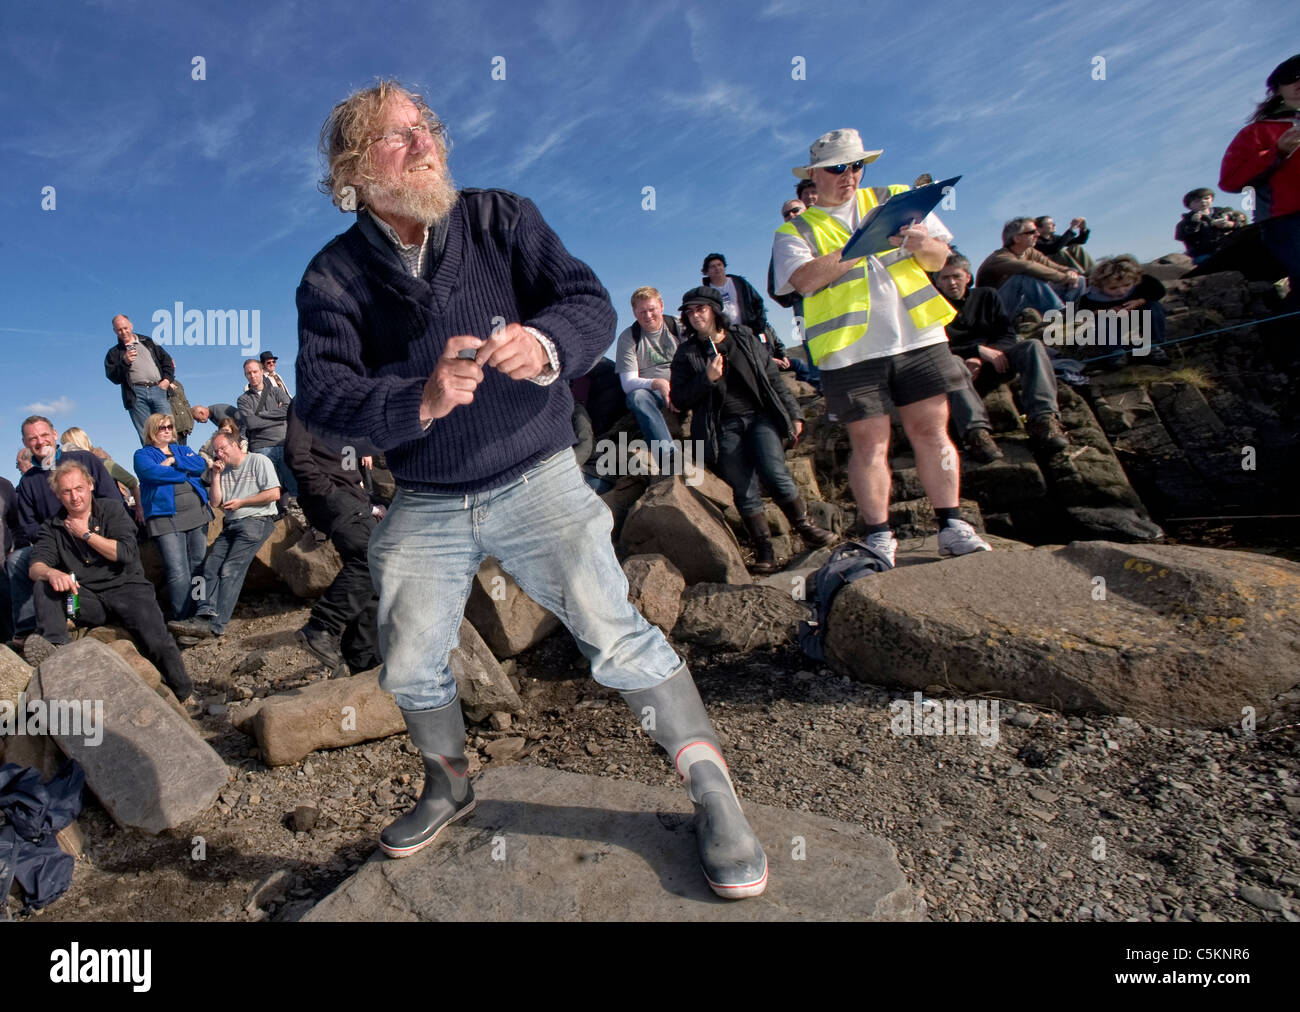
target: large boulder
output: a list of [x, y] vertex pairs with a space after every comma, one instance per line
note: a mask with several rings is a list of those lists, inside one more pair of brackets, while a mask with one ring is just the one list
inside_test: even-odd
[[701, 645], [743, 651], [784, 646], [794, 641], [798, 621], [810, 616], [809, 609], [795, 600], [792, 594], [774, 586], [755, 584], [740, 587], [714, 584], [696, 584], [683, 593], [681, 615], [673, 632], [676, 639]]
[[1295, 685], [1300, 657], [1300, 566], [1256, 554], [1179, 546], [1128, 546], [1107, 542], [1075, 542], [1066, 547], [976, 554], [934, 565], [906, 566], [850, 585], [838, 594], [829, 617], [828, 658], [833, 669], [856, 678], [923, 689], [938, 682], [965, 694], [987, 694], [1031, 702], [1072, 713], [1103, 712], [1130, 716], [1155, 724], [1201, 727], [1240, 725], [1244, 706], [1267, 712], [1270, 700]]
[[481, 566], [473, 582], [465, 610], [465, 615], [497, 658], [510, 658], [537, 644], [562, 625], [555, 616], [528, 597], [495, 558], [487, 557]]
[[233, 717], [234, 724], [240, 731], [256, 738], [263, 761], [270, 766], [286, 765], [299, 761], [317, 749], [342, 747], [397, 734], [405, 730], [405, 723], [392, 696], [379, 687], [376, 669], [355, 676], [317, 682], [255, 701]]
[[449, 665], [456, 680], [459, 694], [466, 717], [471, 721], [484, 721], [494, 712], [520, 713], [524, 706], [509, 678], [483, 639], [468, 620], [462, 619], [459, 629], [459, 641], [449, 658]]
[[747, 584], [750, 579], [736, 540], [718, 509], [702, 495], [697, 495], [679, 478], [654, 482], [628, 515], [620, 539], [620, 548], [625, 555], [659, 554], [668, 558], [681, 573], [688, 585], [703, 582]]
[[137, 676], [130, 664], [111, 648], [89, 637], [58, 649], [41, 664], [38, 674], [41, 698], [67, 709], [76, 703], [89, 703], [96, 727], [90, 735], [83, 704], [81, 728], [63, 726], [53, 736], [61, 750], [84, 768], [88, 785], [118, 825], [156, 834], [191, 821], [209, 808], [227, 782], [229, 771], [215, 751], [202, 739], [190, 721], [179, 715]]
[[655, 625], [666, 635], [670, 635], [680, 613], [685, 580], [675, 566], [663, 555], [637, 555], [627, 559], [621, 564], [629, 585], [628, 600], [651, 624]]
[[7, 647], [0, 645], [0, 706], [6, 701], [16, 706], [19, 693], [25, 691], [31, 679], [33, 670], [24, 660]]
[[276, 570], [280, 578], [293, 594], [301, 598], [312, 599], [319, 598], [333, 582], [342, 568], [342, 561], [333, 543], [328, 540], [318, 541], [313, 531], [305, 531], [293, 542], [282, 548], [276, 559]]

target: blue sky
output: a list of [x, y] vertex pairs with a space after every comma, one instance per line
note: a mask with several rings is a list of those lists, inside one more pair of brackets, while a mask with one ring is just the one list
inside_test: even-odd
[[[632, 321], [627, 297], [641, 283], [661, 288], [670, 307], [695, 283], [704, 253], [723, 251], [731, 269], [763, 288], [772, 231], [815, 136], [848, 125], [885, 153], [864, 176], [870, 185], [963, 174], [955, 208], [940, 213], [975, 263], [997, 246], [1002, 221], [1020, 213], [1089, 218], [1094, 256], [1130, 251], [1145, 259], [1179, 248], [1171, 237], [1186, 189], [1215, 184], [1222, 151], [1264, 92], [1263, 78], [1300, 43], [1300, 6], [1270, 2], [954, 4], [814, 4], [780, 0], [709, 4], [576, 2], [392, 2], [380, 6], [272, 0], [207, 4], [6, 0], [0, 12], [4, 236], [0, 243], [4, 396], [0, 424], [10, 435], [3, 472], [12, 479], [21, 418], [34, 411], [85, 429], [127, 467], [137, 443], [117, 390], [102, 374], [114, 313], [125, 312], [145, 335], [163, 308], [259, 311], [261, 347], [274, 350], [291, 382], [296, 342], [295, 288], [311, 255], [351, 222], [316, 191], [318, 130], [331, 105], [379, 75], [395, 76], [420, 88], [451, 129], [451, 170], [460, 185], [503, 188], [529, 195], [571, 250], [591, 264], [609, 289], [623, 326]], [[244, 386], [237, 347], [171, 348], [193, 403], [232, 402]], [[779, 333], [789, 334], [789, 312], [769, 307]], [[643, 210], [644, 187], [654, 187], [654, 210]], [[195, 80], [194, 57], [203, 57], [204, 80]]]

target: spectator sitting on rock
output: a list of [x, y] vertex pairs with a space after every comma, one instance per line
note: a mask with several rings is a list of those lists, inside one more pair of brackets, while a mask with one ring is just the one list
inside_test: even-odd
[[1034, 247], [1037, 251], [1064, 268], [1086, 275], [1093, 265], [1093, 259], [1083, 247], [1091, 234], [1083, 217], [1073, 218], [1064, 234], [1055, 234], [1055, 220], [1050, 216], [1041, 216], [1034, 220], [1039, 233]]
[[[221, 418], [218, 427], [218, 433], [224, 433], [230, 438], [238, 442], [242, 452], [248, 452], [248, 441], [242, 435], [238, 422], [232, 417]], [[215, 433], [200, 447], [199, 454], [210, 469], [217, 458], [214, 448]]]
[[220, 431], [214, 436], [214, 448], [218, 460], [210, 467], [211, 481], [210, 505], [226, 511], [222, 528], [207, 552], [202, 573], [201, 596], [194, 619], [169, 622], [169, 627], [176, 635], [197, 638], [223, 635], [235, 608], [248, 570], [257, 552], [273, 531], [281, 491], [273, 464], [265, 455], [243, 451], [226, 432]]
[[1213, 206], [1214, 190], [1202, 187], [1188, 192], [1182, 200], [1187, 210], [1176, 227], [1174, 237], [1183, 243], [1188, 256], [1198, 265], [1210, 257], [1229, 235], [1248, 224], [1244, 212], [1230, 208]]
[[785, 461], [783, 441], [797, 442], [804, 422], [798, 403], [781, 380], [775, 364], [748, 327], [729, 323], [715, 287], [701, 286], [684, 293], [681, 308], [685, 334], [672, 363], [673, 402], [679, 410], [692, 409], [691, 436], [704, 447], [705, 463], [732, 487], [737, 508], [755, 545], [754, 572], [771, 573], [777, 568], [760, 487], [760, 481], [809, 547], [824, 545], [834, 536], [813, 524]]
[[656, 288], [644, 286], [632, 292], [631, 301], [635, 322], [618, 336], [615, 348], [616, 367], [628, 407], [635, 417], [642, 434], [649, 442], [652, 460], [661, 474], [676, 473], [675, 461], [676, 453], [664, 411], [671, 411], [671, 365], [679, 343], [677, 318], [664, 316], [662, 297]]
[[[1160, 301], [1166, 293], [1164, 285], [1156, 278], [1143, 272], [1136, 258], [1130, 255], [1120, 255], [1097, 262], [1089, 276], [1087, 290], [1077, 303], [1077, 310], [1143, 312], [1146, 316], [1135, 318], [1140, 326], [1149, 328], [1146, 332], [1150, 342], [1148, 364], [1168, 364], [1168, 356], [1162, 348], [1166, 335], [1166, 315]], [[1117, 349], [1102, 347], [1099, 342], [1091, 357], [1113, 356], [1112, 361], [1123, 364], [1125, 357], [1113, 354]], [[1096, 329], [1100, 338], [1105, 329], [1098, 325]]]
[[133, 463], [140, 478], [140, 496], [149, 535], [153, 538], [163, 562], [167, 583], [171, 617], [178, 620], [190, 617], [197, 603], [193, 595], [193, 578], [200, 573], [206, 550], [208, 525], [213, 518], [201, 478], [208, 466], [196, 452], [177, 441], [174, 415], [154, 414], [146, 421], [145, 436], [149, 444], [134, 453]]
[[[989, 255], [977, 270], [976, 287], [997, 289], [1005, 311], [1018, 326], [1027, 321], [1037, 322], [1046, 312], [1063, 309], [1064, 301], [1073, 301], [1083, 292], [1084, 284], [1078, 272], [1056, 264], [1034, 248], [1039, 230], [1032, 218], [1018, 217], [1007, 222], [1003, 229], [1003, 247]], [[1032, 314], [1021, 315], [1024, 310], [1034, 310]]]
[[1046, 346], [1039, 340], [1019, 341], [995, 291], [971, 286], [970, 261], [965, 257], [954, 253], [935, 277], [935, 285], [959, 314], [945, 326], [951, 352], [965, 363], [973, 382], [961, 389], [948, 392], [952, 420], [959, 436], [975, 460], [986, 463], [1004, 456], [991, 437], [991, 423], [983, 399], [991, 390], [1020, 376], [1021, 398], [1028, 420], [1028, 431], [1032, 442], [1044, 449], [1057, 452], [1070, 444], [1060, 424], [1056, 380]]
[[48, 481], [62, 508], [43, 525], [32, 551], [29, 578], [33, 581], [38, 632], [26, 640], [25, 655], [29, 663], [38, 665], [58, 646], [70, 642], [66, 622], [69, 616], [82, 625], [99, 626], [114, 621], [125, 627], [137, 641], [143, 654], [157, 667], [178, 699], [186, 701], [193, 690], [176, 644], [168, 634], [154, 588], [140, 565], [135, 527], [118, 498], [94, 498], [94, 479], [80, 460], [65, 460], [54, 471]]
[[16, 545], [7, 562], [11, 587], [15, 637], [24, 637], [36, 627], [32, 584], [28, 576], [31, 551], [40, 534], [41, 526], [59, 511], [61, 504], [48, 479], [55, 466], [67, 460], [79, 460], [92, 476], [95, 497], [121, 500], [120, 490], [100, 460], [92, 453], [80, 450], [60, 451], [54, 427], [47, 417], [33, 415], [22, 422], [21, 433], [34, 465], [21, 476], [15, 492]]

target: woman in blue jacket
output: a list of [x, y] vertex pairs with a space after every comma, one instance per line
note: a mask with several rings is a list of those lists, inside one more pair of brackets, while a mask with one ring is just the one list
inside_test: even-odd
[[144, 431], [145, 446], [133, 454], [134, 469], [140, 481], [140, 497], [148, 533], [157, 543], [165, 567], [172, 619], [189, 618], [198, 604], [191, 595], [192, 577], [201, 572], [207, 545], [207, 526], [213, 515], [200, 477], [207, 468], [206, 462], [189, 447], [175, 442], [175, 422], [171, 414], [154, 413], [146, 420]]

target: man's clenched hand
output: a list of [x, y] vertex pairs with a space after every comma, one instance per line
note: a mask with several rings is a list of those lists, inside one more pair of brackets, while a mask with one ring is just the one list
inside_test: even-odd
[[[446, 416], [457, 406], [471, 403], [476, 389], [485, 376], [477, 359], [457, 357], [463, 349], [481, 349], [489, 343], [471, 335], [458, 335], [450, 338], [434, 370], [426, 382], [420, 409], [420, 422], [424, 424]], [[529, 340], [538, 344], [530, 335]]]
[[539, 376], [549, 366], [549, 358], [541, 343], [519, 323], [511, 323], [493, 333], [477, 352], [476, 361], [480, 366], [491, 366], [515, 380], [530, 380]]

